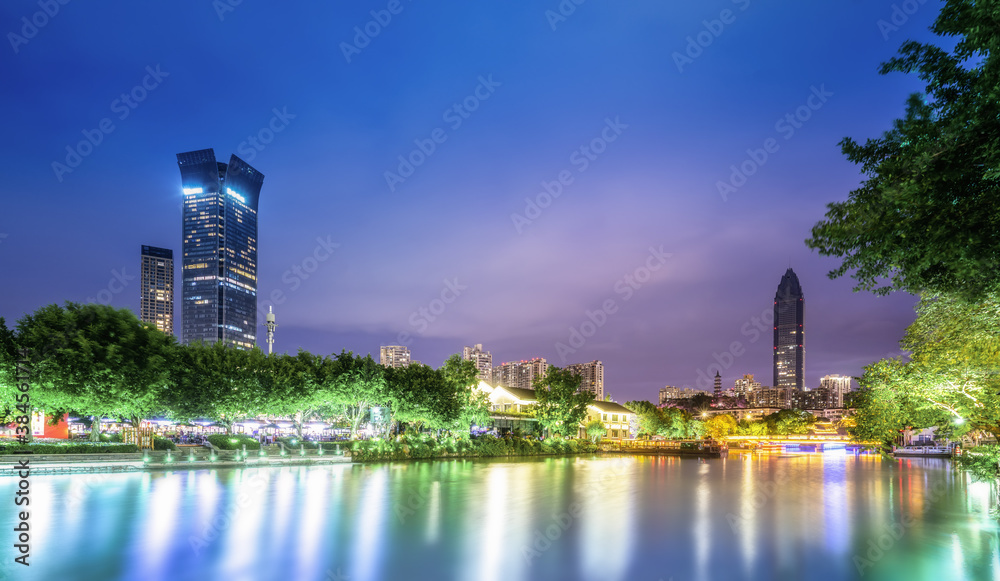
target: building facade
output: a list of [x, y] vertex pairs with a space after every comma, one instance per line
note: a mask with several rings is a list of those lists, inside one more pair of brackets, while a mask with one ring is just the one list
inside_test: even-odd
[[493, 384], [508, 387], [533, 390], [534, 379], [543, 377], [547, 374], [548, 364], [544, 358], [535, 358], [530, 360], [524, 360], [517, 362], [505, 362], [498, 366], [493, 368]]
[[144, 245], [141, 247], [140, 318], [143, 322], [151, 323], [159, 330], [172, 335], [174, 331], [173, 319], [174, 277], [173, 250]]
[[852, 390], [852, 379], [850, 376], [838, 375], [828, 375], [821, 378], [820, 387], [827, 389], [830, 393], [830, 407], [843, 408], [845, 395]]
[[763, 386], [749, 393], [747, 400], [749, 406], [757, 408], [772, 408], [787, 409], [791, 407], [792, 401], [792, 395], [796, 390], [785, 388], [778, 388], [767, 386]]
[[384, 366], [388, 367], [399, 368], [408, 366], [412, 363], [409, 349], [405, 346], [394, 345], [390, 346], [380, 346], [380, 363]]
[[684, 399], [692, 398], [700, 394], [704, 394], [707, 392], [692, 388], [680, 388], [672, 386], [666, 386], [659, 390], [659, 405], [663, 405], [671, 400]]
[[588, 363], [571, 364], [566, 366], [566, 370], [581, 376], [581, 382], [580, 391], [589, 391], [595, 394], [595, 400], [602, 401], [605, 399], [604, 381], [604, 369], [603, 364], [599, 359]]
[[615, 440], [629, 439], [633, 437], [630, 427], [635, 416], [634, 412], [617, 403], [601, 401], [595, 401], [587, 406], [587, 414], [580, 424], [578, 438], [588, 438], [585, 428], [588, 423], [595, 420], [601, 421], [604, 425], [605, 431], [604, 438]]
[[744, 374], [741, 378], [734, 381], [733, 394], [736, 397], [750, 398], [749, 397], [751, 393], [761, 388], [760, 382], [756, 381], [753, 374]]
[[182, 320], [181, 341], [186, 344], [196, 341], [213, 342], [221, 341], [249, 350], [256, 344], [257, 318], [257, 217], [259, 197], [264, 175], [233, 154], [228, 164], [217, 162], [212, 148], [177, 154], [183, 194], [182, 251]]
[[774, 355], [773, 387], [800, 390], [804, 389], [804, 296], [797, 276], [790, 267], [783, 276], [778, 286], [774, 301], [774, 319], [773, 323]]
[[463, 347], [462, 360], [473, 361], [478, 371], [476, 376], [481, 380], [488, 381], [492, 381], [492, 356], [490, 352], [483, 350], [482, 344], [476, 344], [471, 347], [467, 346]]

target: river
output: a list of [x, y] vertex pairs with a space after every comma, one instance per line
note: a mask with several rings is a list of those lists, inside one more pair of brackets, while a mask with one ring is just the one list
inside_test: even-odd
[[820, 454], [743, 456], [707, 460], [648, 456], [539, 458], [518, 460], [457, 460], [407, 463], [30, 477], [30, 567], [14, 564], [15, 478], [0, 478], [0, 522], [3, 557], [0, 580], [204, 580], [357, 581], [409, 579], [489, 581], [550, 580], [709, 581], [736, 580], [1000, 580], [997, 521], [988, 514], [994, 499], [988, 485], [973, 482], [943, 459], [889, 460], [839, 451]]

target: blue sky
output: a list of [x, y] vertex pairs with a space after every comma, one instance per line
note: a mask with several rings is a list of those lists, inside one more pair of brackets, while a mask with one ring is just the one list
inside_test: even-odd
[[[259, 217], [259, 290], [262, 300], [279, 290], [277, 349], [368, 353], [407, 334], [414, 358], [435, 366], [466, 344], [483, 343], [498, 362], [542, 356], [558, 365], [601, 358], [606, 367], [606, 388], [617, 400], [653, 399], [662, 385], [696, 386], [699, 375], [741, 342], [723, 373], [727, 385], [745, 372], [771, 383], [771, 337], [754, 338], [747, 325], [769, 308], [780, 277], [791, 264], [806, 292], [806, 385], [829, 373], [860, 374], [863, 364], [895, 352], [915, 300], [905, 294], [883, 298], [851, 292], [852, 282], [824, 277], [838, 263], [809, 251], [802, 242], [829, 202], [844, 199], [861, 177], [839, 152], [839, 139], [877, 137], [902, 111], [906, 95], [922, 88], [916, 79], [876, 72], [905, 39], [927, 40], [940, 3], [909, 3], [894, 15], [894, 2], [765, 3], [759, 0], [676, 2], [586, 0], [559, 21], [560, 2], [376, 2], [345, 4], [181, 1], [161, 4], [68, 2], [48, 17], [37, 2], [11, 0], [0, 8], [7, 44], [0, 49], [5, 88], [0, 97], [8, 138], [3, 140], [0, 230], [0, 315], [12, 321], [47, 303], [111, 296], [110, 304], [137, 309], [139, 246], [148, 244], [180, 250], [180, 182], [175, 153], [211, 147], [222, 160], [235, 152], [265, 174]], [[563, 360], [557, 347], [610, 299], [616, 307], [581, 347]], [[87, 136], [101, 140], [69, 171], [53, 170]], [[545, 203], [543, 182], [558, 182], [561, 174], [568, 183], [536, 216], [526, 200]], [[460, 292], [433, 321], [421, 314], [451, 285]], [[387, 185], [386, 172], [399, 172], [400, 156], [422, 161], [404, 181]], [[321, 240], [337, 248], [304, 278]], [[671, 256], [644, 278], [651, 247]], [[636, 274], [645, 280], [626, 298], [615, 285]], [[743, 183], [730, 166], [753, 169]], [[720, 196], [719, 182], [740, 183]], [[365, 41], [354, 28], [379, 32]], [[110, 284], [118, 272], [127, 284]]]

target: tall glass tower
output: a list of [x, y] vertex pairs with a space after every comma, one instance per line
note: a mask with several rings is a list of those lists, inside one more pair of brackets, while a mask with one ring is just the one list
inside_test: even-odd
[[257, 290], [257, 221], [258, 201], [264, 175], [233, 154], [228, 164], [217, 162], [212, 148], [177, 154], [184, 199], [182, 234], [182, 324], [181, 341], [185, 344], [196, 341], [213, 342], [222, 341], [247, 350], [256, 344]]
[[777, 289], [774, 301], [774, 361], [773, 386], [777, 388], [787, 388], [803, 390], [804, 386], [804, 331], [803, 327], [804, 303], [802, 288], [794, 271], [790, 267], [782, 277]]

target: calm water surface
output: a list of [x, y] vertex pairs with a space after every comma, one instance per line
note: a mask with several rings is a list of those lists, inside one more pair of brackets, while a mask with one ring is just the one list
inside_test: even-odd
[[[415, 579], [496, 581], [541, 580], [662, 581], [711, 580], [1000, 580], [997, 522], [990, 519], [991, 491], [987, 485], [971, 483], [944, 460], [924, 459], [889, 461], [874, 457], [829, 453], [795, 456], [734, 457], [706, 461], [663, 457], [582, 457], [500, 461], [455, 461], [356, 466], [260, 468], [82, 476], [32, 476], [31, 481], [31, 567], [13, 566], [14, 503], [4, 499], [0, 520], [3, 557], [0, 579], [95, 580], [346, 580]], [[15, 480], [1, 478], [0, 498], [13, 498]]]

